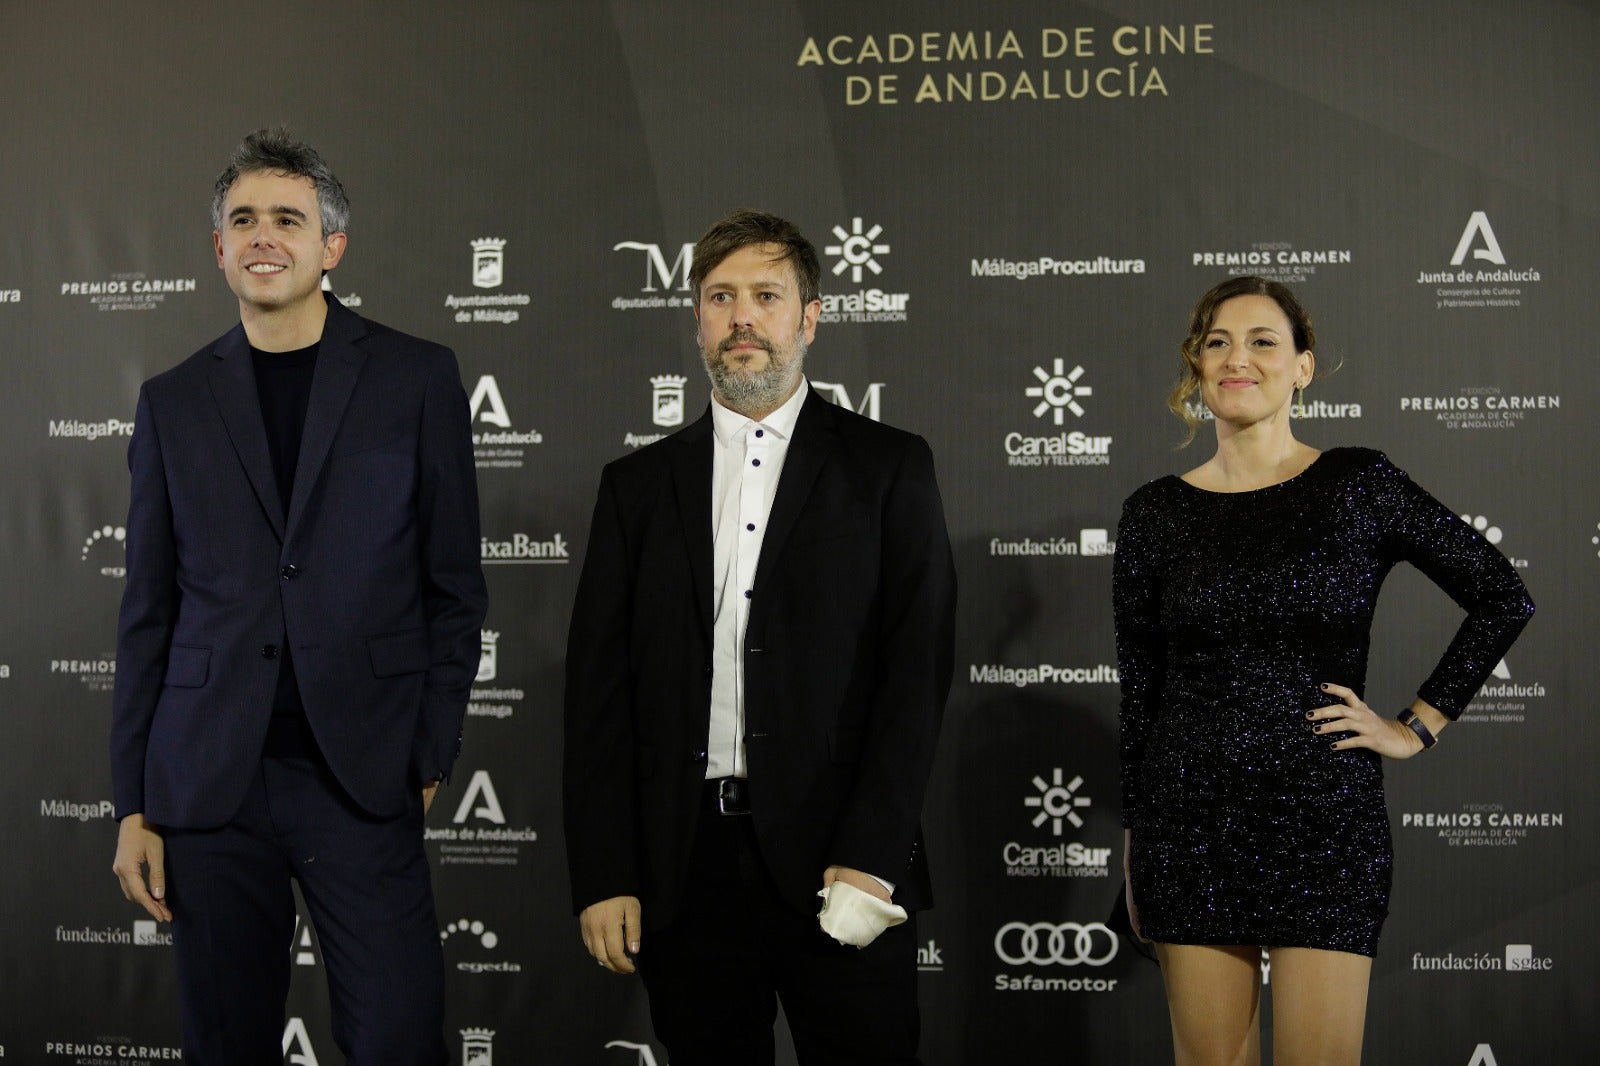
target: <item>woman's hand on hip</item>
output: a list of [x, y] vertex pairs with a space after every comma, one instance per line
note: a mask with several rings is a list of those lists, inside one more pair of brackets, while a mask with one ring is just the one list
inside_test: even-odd
[[1330, 750], [1338, 751], [1365, 747], [1389, 758], [1406, 759], [1422, 750], [1421, 740], [1414, 731], [1395, 719], [1383, 716], [1372, 710], [1350, 688], [1332, 683], [1324, 683], [1320, 687], [1328, 695], [1342, 701], [1306, 712], [1309, 726], [1317, 735], [1344, 734], [1331, 742]]

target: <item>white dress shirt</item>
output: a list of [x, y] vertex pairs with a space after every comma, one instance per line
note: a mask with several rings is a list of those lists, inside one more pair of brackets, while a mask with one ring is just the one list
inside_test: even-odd
[[745, 746], [744, 644], [754, 577], [781, 471], [794, 428], [809, 387], [803, 378], [800, 386], [786, 402], [758, 423], [712, 399], [711, 407], [714, 432], [712, 490], [714, 608], [711, 703], [706, 777], [748, 777]]
[[[711, 699], [706, 778], [748, 777], [745, 746], [744, 647], [754, 577], [783, 463], [810, 385], [803, 379], [799, 388], [783, 405], [758, 422], [725, 407], [713, 398], [711, 405], [714, 432], [712, 490], [714, 608]], [[894, 883], [867, 872], [892, 895]]]

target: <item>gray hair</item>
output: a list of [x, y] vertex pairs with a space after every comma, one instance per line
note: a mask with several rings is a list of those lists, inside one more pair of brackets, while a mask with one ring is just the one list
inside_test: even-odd
[[216, 179], [211, 209], [213, 229], [220, 231], [223, 227], [222, 213], [228, 191], [243, 174], [263, 171], [310, 179], [315, 186], [320, 216], [322, 236], [348, 231], [350, 206], [343, 187], [318, 152], [310, 146], [294, 139], [284, 127], [259, 130], [248, 135], [233, 152], [228, 165]]

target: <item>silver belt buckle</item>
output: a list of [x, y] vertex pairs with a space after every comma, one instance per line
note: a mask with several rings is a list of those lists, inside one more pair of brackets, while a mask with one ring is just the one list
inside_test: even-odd
[[730, 777], [719, 782], [717, 800], [717, 809], [719, 814], [723, 816], [739, 815], [748, 813], [748, 802], [743, 810], [728, 810], [729, 803], [738, 801], [736, 794], [739, 790], [739, 779]]

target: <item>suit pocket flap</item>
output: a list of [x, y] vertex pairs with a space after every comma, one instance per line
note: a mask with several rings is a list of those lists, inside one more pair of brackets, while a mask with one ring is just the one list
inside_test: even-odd
[[195, 688], [203, 686], [207, 680], [211, 648], [175, 644], [170, 647], [163, 684], [174, 687]]
[[430, 664], [430, 652], [428, 639], [425, 631], [420, 628], [401, 632], [371, 637], [367, 642], [373, 672], [375, 677], [389, 677], [426, 670]]

